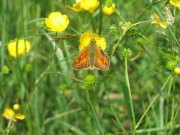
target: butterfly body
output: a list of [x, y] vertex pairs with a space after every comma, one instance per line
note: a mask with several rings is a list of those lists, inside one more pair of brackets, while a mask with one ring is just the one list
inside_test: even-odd
[[88, 46], [85, 47], [80, 51], [78, 56], [73, 63], [72, 67], [75, 69], [87, 69], [87, 68], [91, 69], [95, 69], [106, 70], [108, 69], [110, 64], [109, 59], [105, 52], [99, 47], [97, 45], [95, 39], [91, 39], [91, 40]]
[[88, 51], [89, 49], [88, 56], [90, 67], [91, 68], [93, 69], [94, 67], [94, 65], [96, 61], [96, 56], [97, 58], [96, 53], [96, 45], [94, 41], [92, 41], [90, 46], [88, 46]]

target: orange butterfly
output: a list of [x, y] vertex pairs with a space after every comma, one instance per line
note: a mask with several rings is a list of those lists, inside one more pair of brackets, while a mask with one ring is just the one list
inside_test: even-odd
[[93, 37], [90, 41], [89, 45], [83, 48], [79, 53], [77, 57], [73, 63], [72, 66], [75, 69], [85, 69], [89, 68], [90, 69], [94, 69], [96, 68], [101, 70], [105, 70], [109, 69], [110, 62], [108, 57], [106, 53], [99, 47], [98, 47], [94, 38]]

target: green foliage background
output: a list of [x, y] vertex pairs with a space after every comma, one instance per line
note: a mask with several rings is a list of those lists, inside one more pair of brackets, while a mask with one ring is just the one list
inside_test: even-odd
[[[167, 68], [166, 62], [177, 60], [180, 52], [180, 11], [165, 0], [113, 0], [116, 5], [117, 12], [110, 16], [103, 14], [101, 8], [105, 4], [105, 0], [101, 0], [101, 4], [93, 15], [85, 11], [77, 13], [67, 7], [72, 5], [75, 1], [61, 0], [0, 0], [0, 68], [2, 72], [4, 66], [8, 66], [10, 71], [9, 74], [0, 73], [0, 134], [7, 134], [8, 121], [2, 115], [4, 109], [10, 107], [11, 109], [14, 103], [19, 103], [21, 106], [21, 110], [26, 116], [25, 120], [12, 123], [9, 134], [18, 135], [39, 135], [43, 134], [48, 135], [55, 135], [59, 134], [68, 135], [91, 135], [102, 134], [106, 135], [125, 134], [156, 134], [160, 135], [164, 134], [176, 135], [180, 135], [180, 115], [179, 111], [180, 95], [180, 77]], [[107, 47], [106, 51], [110, 58], [111, 63], [109, 71], [87, 70], [83, 70], [77, 71], [72, 69], [71, 64], [78, 53], [79, 43], [79, 38], [82, 33], [87, 31], [96, 33], [106, 38], [107, 42]], [[53, 40], [57, 33], [48, 32], [44, 24], [44, 20], [50, 13], [55, 11], [68, 15], [70, 23], [66, 31], [57, 34], [59, 38], [58, 40]], [[28, 39], [31, 43], [31, 48], [30, 52], [16, 59], [8, 55], [7, 48], [8, 41], [15, 39]], [[175, 18], [175, 23], [166, 29], [161, 28], [150, 23], [150, 15], [154, 12], [158, 14], [163, 20], [165, 6], [169, 7]], [[129, 22], [136, 25], [123, 35], [122, 28], [123, 17], [124, 23]], [[121, 53], [125, 48], [129, 48], [132, 52], [132, 56], [126, 60]], [[52, 43], [56, 41], [59, 52], [55, 52]], [[66, 40], [61, 40], [67, 33], [68, 35]], [[117, 49], [112, 53], [117, 44]], [[128, 82], [130, 82], [130, 86], [128, 90]], [[90, 73], [92, 78], [88, 79]], [[71, 38], [74, 34], [76, 38]]]

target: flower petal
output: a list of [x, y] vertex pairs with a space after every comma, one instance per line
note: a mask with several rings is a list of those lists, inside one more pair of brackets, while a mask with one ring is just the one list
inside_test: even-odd
[[101, 37], [100, 36], [99, 40], [96, 41], [98, 46], [102, 48], [104, 51], [106, 48], [106, 42], [105, 38]]
[[97, 34], [93, 33], [85, 32], [85, 33], [81, 35], [80, 39], [80, 43], [79, 50], [81, 50], [85, 47], [89, 45], [90, 41], [90, 40], [94, 38], [96, 41], [97, 46], [101, 47], [104, 51], [106, 47], [106, 42], [105, 38], [101, 37], [100, 38]]
[[81, 7], [81, 2], [76, 2], [78, 3], [73, 4], [73, 6], [74, 7], [70, 8], [76, 12], [79, 12], [83, 10], [82, 5]]
[[180, 9], [180, 0], [170, 0], [170, 3], [175, 6], [179, 9]]
[[24, 120], [25, 119], [25, 115], [23, 114], [18, 113], [20, 114], [15, 114], [15, 118], [19, 120]]
[[89, 45], [91, 39], [93, 38], [98, 39], [99, 37], [97, 34], [93, 33], [86, 32], [82, 34], [80, 38], [80, 43], [79, 50], [80, 50]]

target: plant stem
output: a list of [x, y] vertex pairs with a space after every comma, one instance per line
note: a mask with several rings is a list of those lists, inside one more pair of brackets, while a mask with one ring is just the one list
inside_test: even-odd
[[143, 12], [135, 19], [135, 22], [139, 22], [137, 21], [141, 19], [140, 18], [152, 7], [155, 3], [155, 0], [153, 0], [150, 5], [147, 6], [144, 10], [145, 11], [141, 11]]
[[93, 16], [91, 14], [91, 24], [93, 32], [96, 33], [95, 25]]
[[110, 107], [111, 111], [113, 114], [116, 120], [119, 125], [119, 126], [122, 130], [125, 135], [128, 135], [128, 133], [124, 127], [122, 123], [119, 119], [116, 112], [115, 111], [109, 98], [109, 91], [108, 93], [106, 82], [104, 81], [105, 90], [106, 94], [108, 97], [108, 99], [107, 97]]
[[88, 89], [86, 89], [86, 94], [88, 102], [90, 105], [92, 111], [95, 119], [98, 127], [100, 131], [101, 135], [105, 135], [104, 134], [103, 130], [98, 119], [94, 108], [89, 96]]
[[[164, 130], [170, 130], [171, 128], [174, 129], [179, 129], [180, 128], [180, 124], [176, 124], [178, 125], [174, 125], [173, 127], [169, 127], [157, 128], [152, 128], [144, 129], [140, 129], [135, 132], [138, 134], [146, 133], [149, 134], [147, 133], [151, 134], [152, 132], [152, 135], [154, 131], [157, 135], [157, 132], [160, 132]], [[169, 133], [168, 135], [170, 135]]]
[[12, 120], [9, 120], [7, 128], [6, 135], [8, 135], [10, 131], [10, 127], [12, 122]]
[[130, 85], [128, 74], [127, 62], [127, 58], [125, 56], [125, 78], [128, 90], [128, 95], [130, 102], [130, 111], [133, 123], [132, 121], [132, 134], [135, 135], [135, 124], [136, 126], [134, 111], [132, 100], [131, 90]]
[[161, 88], [159, 93], [154, 97], [152, 101], [143, 114], [138, 122], [136, 126], [136, 130], [138, 128], [146, 114], [154, 103], [158, 98], [166, 85], [170, 79], [171, 78], [171, 74], [167, 79], [166, 81]]
[[118, 11], [119, 10], [115, 10], [115, 12], [118, 17], [121, 21], [126, 22]]
[[66, 116], [71, 114], [76, 113], [82, 110], [80, 109], [82, 108], [78, 108], [64, 112], [60, 114], [58, 114], [54, 116], [47, 118], [43, 123], [43, 125], [49, 124], [48, 123], [53, 121], [56, 120], [60, 119], [61, 117]]
[[3, 0], [2, 3], [2, 12], [3, 10], [1, 17], [2, 15], [3, 20], [2, 18], [1, 27], [1, 31], [2, 29], [1, 33], [1, 37], [2, 41], [1, 39], [2, 44], [2, 48], [0, 49], [1, 53], [1, 59], [0, 57], [1, 63], [0, 67], [2, 68], [4, 64], [5, 58], [6, 57], [5, 54], [5, 47], [7, 46], [5, 46], [7, 29], [6, 21], [7, 19], [5, 18], [7, 18], [6, 14], [5, 10], [6, 12], [7, 4], [8, 2], [5, 0]]
[[122, 42], [126, 35], [126, 33], [134, 27], [141, 24], [146, 23], [150, 23], [150, 21], [141, 21], [136, 23], [135, 23], [130, 26], [119, 38], [117, 42], [113, 47], [112, 49], [111, 56], [112, 56], [118, 47], [121, 42]]
[[102, 29], [102, 24], [103, 26], [102, 19], [102, 0], [100, 0], [100, 15], [99, 28], [99, 35], [101, 35]]

